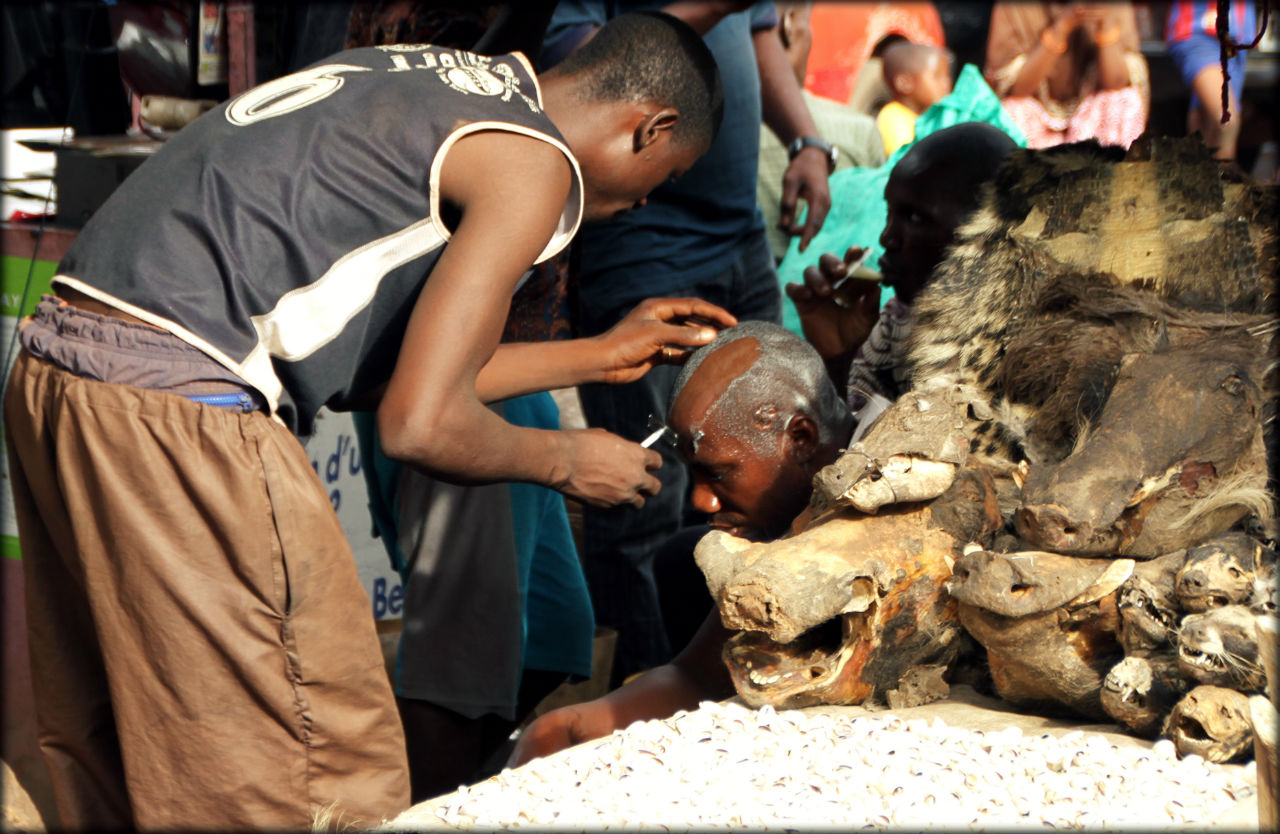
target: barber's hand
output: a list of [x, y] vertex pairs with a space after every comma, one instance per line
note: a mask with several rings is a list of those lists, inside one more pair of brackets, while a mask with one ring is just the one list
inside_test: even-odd
[[[802, 149], [790, 163], [784, 174], [778, 227], [789, 235], [800, 235], [799, 251], [804, 252], [810, 241], [821, 229], [831, 205], [828, 177], [830, 173], [827, 155], [819, 148], [810, 146]], [[805, 201], [808, 210], [802, 227], [795, 222], [798, 205], [800, 199]]]
[[[549, 712], [539, 717], [521, 732], [514, 749], [505, 766], [513, 769], [532, 760], [608, 734], [614, 730], [612, 726], [605, 727], [603, 722], [592, 722], [590, 717], [595, 702], [566, 706]], [[585, 726], [593, 723], [602, 724], [594, 730]]]
[[835, 254], [827, 253], [822, 255], [817, 266], [808, 267], [804, 272], [804, 284], [790, 283], [784, 288], [796, 307], [805, 337], [825, 360], [853, 353], [867, 339], [879, 316], [881, 288], [879, 282], [852, 278], [841, 287], [840, 292], [845, 305], [838, 304], [831, 287], [843, 277], [848, 266], [858, 260], [865, 251], [859, 247], [849, 247], [842, 262]]
[[713, 340], [719, 328], [734, 326], [738, 320], [722, 308], [697, 298], [651, 298], [642, 302], [610, 330], [595, 338], [603, 363], [602, 381], [609, 383], [623, 383], [637, 380], [657, 364], [680, 364], [686, 359], [690, 351]]
[[598, 428], [558, 431], [561, 448], [561, 468], [554, 473], [550, 486], [568, 496], [593, 506], [606, 507], [628, 504], [638, 508], [643, 506], [647, 497], [658, 493], [662, 483], [649, 472], [662, 466], [662, 456], [657, 452]]

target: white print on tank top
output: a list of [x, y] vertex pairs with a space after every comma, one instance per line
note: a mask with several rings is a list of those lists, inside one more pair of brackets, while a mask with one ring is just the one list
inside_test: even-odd
[[[506, 62], [493, 63], [491, 58], [462, 51], [435, 53], [424, 52], [426, 45], [392, 45], [376, 47], [389, 53], [391, 65], [386, 72], [404, 72], [418, 70], [433, 70], [441, 81], [464, 95], [499, 96], [505, 102], [518, 95], [534, 113], [541, 112], [538, 103], [520, 90], [520, 79]], [[346, 84], [342, 73], [371, 72], [370, 68], [345, 64], [328, 64], [306, 69], [263, 84], [246, 91], [231, 102], [224, 112], [228, 121], [238, 126], [247, 126], [260, 121], [297, 111], [337, 93]], [[412, 63], [406, 53], [416, 53], [419, 63]]]

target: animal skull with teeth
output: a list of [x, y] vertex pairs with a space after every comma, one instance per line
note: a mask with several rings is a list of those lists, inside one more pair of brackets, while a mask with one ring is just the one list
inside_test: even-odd
[[946, 665], [959, 653], [963, 637], [954, 602], [944, 591], [955, 559], [971, 539], [988, 539], [1001, 524], [991, 480], [983, 473], [964, 469], [944, 494], [930, 505], [902, 504], [868, 517], [849, 509], [784, 539], [768, 543], [752, 543], [715, 530], [700, 541], [695, 553], [726, 627], [740, 631], [727, 644], [723, 656], [739, 694], [748, 704], [796, 707], [820, 703], [857, 704], [871, 698], [884, 699], [915, 667]]
[[1109, 671], [1103, 682], [1100, 698], [1103, 709], [1113, 719], [1134, 734], [1151, 737], [1155, 735], [1162, 727], [1165, 718], [1178, 699], [1185, 694], [1187, 687], [1178, 671], [1176, 659], [1170, 654], [1157, 657], [1128, 656]]
[[1230, 605], [1185, 617], [1178, 634], [1178, 665], [1184, 676], [1203, 684], [1229, 687], [1245, 692], [1259, 692], [1266, 684], [1265, 672], [1259, 658], [1255, 616], [1246, 606]]
[[1253, 735], [1248, 696], [1231, 689], [1208, 685], [1201, 685], [1193, 689], [1176, 704], [1166, 720], [1161, 734], [1171, 739], [1180, 756], [1198, 755], [1207, 761], [1221, 763], [1244, 757], [1253, 748]]

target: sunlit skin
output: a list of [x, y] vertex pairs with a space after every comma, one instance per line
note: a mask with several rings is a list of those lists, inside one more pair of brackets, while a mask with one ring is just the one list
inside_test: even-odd
[[668, 422], [677, 435], [677, 451], [688, 467], [692, 478], [691, 503], [696, 509], [709, 515], [711, 526], [743, 538], [763, 540], [780, 536], [807, 504], [811, 488], [816, 428], [806, 415], [795, 415], [786, 428], [766, 440], [764, 451], [732, 433], [721, 415], [728, 406], [715, 403], [728, 384], [752, 366], [761, 348], [755, 339], [741, 338], [724, 346], [703, 360], [671, 408]]
[[[609, 112], [616, 124], [610, 125], [607, 119], [602, 124], [613, 128], [598, 139], [589, 125], [581, 130], [582, 136], [573, 135], [570, 140], [584, 175], [584, 222], [594, 222], [617, 219], [629, 211], [644, 205], [649, 194], [662, 183], [677, 179], [685, 173], [707, 149], [705, 143], [673, 138], [673, 129], [678, 117], [674, 110], [641, 103], [619, 102]], [[570, 129], [567, 133], [578, 134], [579, 130]]]

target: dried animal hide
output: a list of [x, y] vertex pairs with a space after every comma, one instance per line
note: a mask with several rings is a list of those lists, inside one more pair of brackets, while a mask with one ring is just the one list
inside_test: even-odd
[[[1194, 139], [1141, 142], [1126, 157], [1091, 143], [1016, 153], [974, 217], [958, 231], [956, 246], [917, 301], [909, 354], [914, 390], [940, 411], [925, 415], [915, 400], [903, 400], [882, 414], [883, 436], [876, 428], [820, 481], [814, 502], [873, 511], [896, 501], [925, 499], [944, 485], [949, 466], [964, 463], [956, 432], [968, 438], [967, 454], [994, 472], [1011, 472], [1019, 462], [1030, 463], [1037, 488], [1019, 519], [1019, 534], [1036, 548], [1080, 555], [1152, 558], [1225, 530], [1247, 513], [1270, 514], [1261, 431], [1275, 376], [1266, 363], [1275, 326], [1277, 189], [1236, 178]], [[1111, 415], [1114, 428], [1092, 433], [1128, 366], [1142, 367], [1149, 357], [1171, 354], [1175, 364], [1201, 343], [1207, 356], [1221, 358], [1224, 339], [1239, 346], [1229, 358], [1239, 367], [1219, 379], [1217, 366], [1202, 368], [1179, 399], [1163, 399], [1156, 389]], [[1135, 421], [1178, 413], [1201, 391], [1220, 391], [1240, 402], [1240, 417], [1189, 427], [1210, 435], [1230, 428], [1231, 443], [1210, 442], [1203, 456], [1165, 458], [1163, 449], [1141, 445], [1161, 438], [1159, 421], [1139, 427]], [[1095, 474], [1075, 493], [1035, 469], [1067, 459], [1084, 440], [1110, 444], [1069, 464]], [[1108, 482], [1105, 471], [1114, 461], [1132, 459], [1131, 471]], [[1062, 483], [1082, 483], [1075, 470]], [[910, 438], [917, 424], [925, 441]]]
[[999, 697], [1025, 707], [1053, 712], [1069, 711], [1093, 718], [1107, 718], [1099, 697], [1105, 675], [1123, 657], [1117, 634], [1121, 622], [1116, 599], [1121, 585], [1129, 579], [1135, 566], [1133, 560], [1087, 560], [1040, 552], [1001, 554], [973, 551], [958, 559], [949, 591], [960, 603], [958, 611], [963, 628], [986, 649], [992, 680]]

